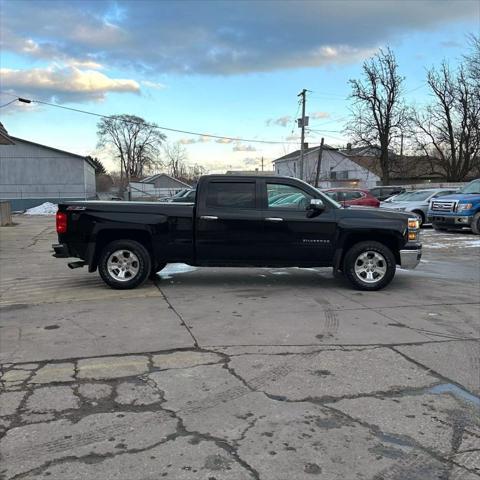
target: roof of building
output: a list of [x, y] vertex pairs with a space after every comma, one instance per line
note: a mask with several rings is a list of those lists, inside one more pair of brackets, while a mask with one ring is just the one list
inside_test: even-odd
[[9, 135], [3, 124], [0, 121], [0, 144], [5, 145], [11, 145], [15, 143], [11, 137]]
[[[390, 176], [393, 181], [395, 179], [433, 177], [440, 177], [442, 175], [433, 173], [433, 167], [431, 159], [424, 156], [407, 156], [401, 157], [397, 155], [390, 156], [391, 168]], [[379, 157], [359, 155], [358, 156], [352, 155], [348, 157], [360, 166], [381, 177], [381, 170], [380, 161]]]
[[82, 156], [74, 153], [48, 146], [27, 140], [17, 137], [11, 136], [10, 138], [16, 141], [12, 143], [21, 142], [29, 144], [60, 153], [65, 154], [69, 156], [84, 160], [85, 161], [94, 168], [96, 168], [95, 164], [86, 156]]
[[147, 177], [139, 181], [141, 183], [154, 183], [157, 179], [161, 177], [165, 177], [170, 179], [184, 186], [184, 187], [191, 188], [191, 185], [188, 184], [178, 179], [164, 173], [159, 173], [161, 174], [155, 174]]
[[[291, 160], [297, 157], [300, 157], [301, 150], [297, 150], [293, 152], [292, 152], [277, 159], [273, 160], [273, 163], [281, 162], [284, 161]], [[320, 147], [316, 146], [317, 147], [312, 147], [304, 149], [304, 154], [307, 154], [318, 151]], [[323, 149], [324, 150], [339, 151], [338, 149], [324, 144]], [[338, 152], [341, 153], [343, 152]]]

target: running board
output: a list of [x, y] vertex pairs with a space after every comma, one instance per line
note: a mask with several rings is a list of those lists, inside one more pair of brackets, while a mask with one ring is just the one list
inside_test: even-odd
[[72, 262], [68, 263], [68, 267], [71, 269], [81, 268], [82, 267], [86, 265], [86, 262], [84, 261], [75, 261], [77, 262]]

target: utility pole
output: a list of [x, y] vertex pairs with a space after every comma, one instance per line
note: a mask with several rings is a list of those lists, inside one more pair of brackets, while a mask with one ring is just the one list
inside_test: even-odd
[[403, 160], [403, 156], [404, 140], [404, 135], [402, 131], [401, 135], [400, 152], [400, 160]]
[[261, 160], [261, 170], [263, 173], [264, 169], [264, 158], [262, 155]]
[[300, 164], [299, 169], [300, 179], [303, 180], [304, 172], [304, 151], [305, 129], [305, 120], [306, 98], [306, 94], [307, 90], [303, 89], [297, 96], [301, 97], [302, 106], [301, 129], [301, 143], [300, 160]]
[[324, 138], [322, 136], [321, 140], [318, 157], [317, 164], [316, 174], [315, 181], [315, 188], [318, 188], [319, 178], [321, 168], [321, 164], [323, 151], [324, 142]]

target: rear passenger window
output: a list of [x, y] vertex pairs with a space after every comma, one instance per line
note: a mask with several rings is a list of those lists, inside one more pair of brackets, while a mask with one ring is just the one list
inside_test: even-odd
[[255, 182], [244, 182], [240, 183], [230, 182], [211, 182], [208, 186], [206, 203], [207, 207], [218, 208], [255, 208]]
[[344, 197], [346, 201], [350, 200], [354, 200], [359, 199], [363, 197], [362, 193], [357, 191], [346, 191], [348, 192], [344, 192]]

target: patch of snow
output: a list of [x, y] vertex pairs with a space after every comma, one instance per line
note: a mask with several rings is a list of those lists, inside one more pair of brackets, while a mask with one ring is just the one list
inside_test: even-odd
[[25, 213], [27, 215], [54, 215], [56, 214], [58, 209], [58, 205], [48, 202], [46, 202], [42, 204], [31, 208], [26, 210]]
[[424, 243], [423, 248], [428, 249], [435, 249], [448, 248], [452, 245], [450, 245], [443, 243], [434, 243], [430, 244], [425, 244]]
[[480, 240], [471, 240], [473, 241], [469, 241], [461, 245], [458, 246], [461, 248], [467, 248], [476, 247], [480, 247]]
[[289, 275], [289, 272], [283, 271], [271, 271], [270, 273], [274, 275]]
[[171, 279], [173, 275], [191, 272], [197, 270], [197, 267], [193, 267], [189, 265], [182, 263], [170, 263], [172, 264], [167, 264], [167, 266], [159, 272], [156, 273], [163, 279]]

